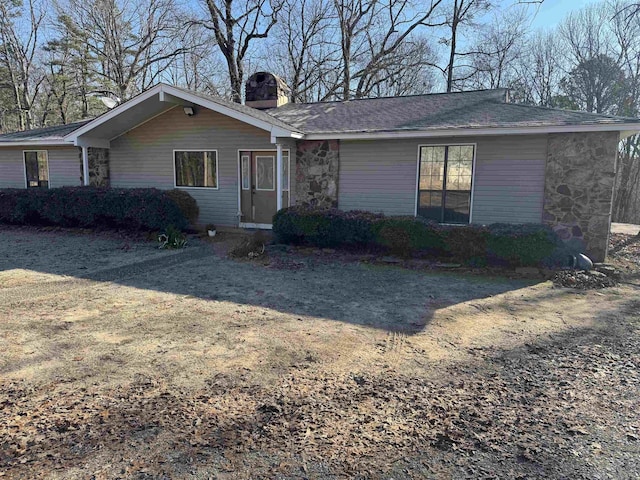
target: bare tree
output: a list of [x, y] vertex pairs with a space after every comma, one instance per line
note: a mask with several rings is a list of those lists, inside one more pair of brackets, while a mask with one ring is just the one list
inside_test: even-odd
[[324, 97], [323, 86], [330, 76], [335, 76], [335, 67], [339, 60], [338, 48], [333, 38], [335, 17], [331, 11], [332, 0], [283, 0], [279, 15], [280, 20], [276, 25], [270, 38], [263, 45], [263, 49], [257, 56], [266, 60], [258, 67], [280, 73], [291, 89], [291, 102], [308, 102]]
[[24, 14], [19, 8], [21, 3], [14, 0], [10, 2], [0, 2], [0, 63], [4, 68], [14, 104], [14, 111], [17, 115], [18, 128], [22, 130], [34, 127], [34, 105], [37, 100], [44, 77], [37, 62], [37, 56], [40, 46], [40, 37], [45, 13], [36, 0], [28, 0]]
[[421, 4], [422, 9], [415, 14], [408, 14], [415, 6], [406, 0], [388, 0], [382, 3], [383, 14], [378, 16], [378, 19], [387, 18], [383, 23], [384, 27], [378, 31], [367, 28], [366, 34], [368, 53], [362, 66], [353, 76], [358, 80], [355, 92], [355, 97], [365, 97], [370, 95], [374, 86], [387, 80], [390, 76], [399, 75], [407, 68], [411, 69], [430, 60], [431, 51], [423, 40], [416, 39], [414, 35], [420, 27], [442, 26], [442, 22], [433, 19], [442, 0], [434, 0]]
[[390, 79], [389, 75], [402, 72], [404, 68], [411, 67], [411, 60], [407, 61], [407, 56], [416, 60], [415, 64], [428, 64], [431, 59], [427, 54], [424, 41], [418, 37], [419, 30], [423, 27], [441, 26], [444, 21], [435, 19], [442, 0], [432, 0], [427, 3], [416, 4], [408, 0], [334, 0], [334, 8], [338, 21], [341, 59], [340, 72], [340, 83], [334, 91], [339, 89], [342, 99], [347, 100], [353, 96], [357, 98], [365, 97], [371, 94], [377, 86]]
[[278, 14], [282, 6], [279, 0], [203, 0], [210, 18], [192, 21], [192, 25], [200, 25], [213, 32], [217, 45], [225, 60], [229, 77], [232, 100], [238, 103], [242, 103], [242, 89], [245, 73], [245, 62], [252, 46], [257, 40], [267, 38], [269, 33], [276, 23]]
[[514, 65], [515, 75], [515, 80], [511, 82], [510, 86], [518, 99], [524, 103], [534, 104], [544, 106], [553, 106], [554, 98], [558, 95], [560, 82], [563, 75], [560, 52], [561, 48], [558, 41], [558, 36], [551, 32], [538, 32], [526, 39], [527, 46], [523, 48]]
[[[67, 31], [78, 44], [87, 46], [92, 59], [90, 66], [91, 72], [101, 79], [106, 89], [113, 88], [113, 93], [123, 100], [155, 83], [174, 58], [185, 50], [180, 41], [181, 24], [176, 22], [178, 17], [173, 0], [67, 0], [66, 3], [58, 6], [59, 15], [58, 22], [63, 29]], [[66, 12], [74, 12], [72, 16]]]
[[459, 56], [470, 56], [476, 54], [471, 51], [463, 53], [459, 51], [459, 44], [460, 28], [467, 26], [474, 26], [476, 17], [485, 13], [491, 8], [491, 4], [490, 0], [454, 0], [452, 1], [446, 23], [448, 32], [446, 37], [442, 38], [441, 43], [444, 43], [448, 48], [448, 60], [445, 68], [442, 69], [446, 76], [446, 91], [449, 92], [453, 91], [455, 82], [466, 79], [456, 79], [454, 72], [456, 68], [456, 58]]
[[192, 90], [219, 96], [228, 97], [230, 93], [228, 86], [228, 79], [225, 72], [224, 63], [219, 55], [215, 55], [217, 45], [215, 40], [207, 29], [190, 28], [183, 41], [184, 52], [174, 58], [165, 74], [165, 80], [175, 85], [180, 85]]
[[509, 9], [502, 13], [494, 14], [492, 22], [480, 27], [478, 35], [471, 49], [474, 53], [468, 57], [467, 61], [470, 77], [467, 82], [472, 88], [499, 88], [511, 85], [519, 76], [516, 70], [518, 60], [523, 56], [527, 37], [528, 21], [527, 11], [524, 7], [516, 9]]

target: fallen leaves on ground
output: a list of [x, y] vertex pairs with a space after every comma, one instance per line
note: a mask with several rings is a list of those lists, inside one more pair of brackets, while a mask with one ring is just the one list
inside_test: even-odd
[[397, 479], [445, 468], [462, 478], [520, 478], [543, 477], [593, 478], [597, 472], [640, 474], [640, 419], [640, 342], [634, 325], [620, 325], [613, 334], [592, 330], [508, 351], [477, 350], [477, 362], [449, 365], [436, 377], [413, 377], [391, 370], [379, 376], [362, 372], [332, 376], [307, 370], [293, 370], [268, 387], [253, 385], [242, 376], [213, 375], [204, 389], [192, 391], [165, 384], [162, 379], [139, 376], [131, 384], [108, 390], [94, 384], [81, 389], [66, 389], [64, 384], [31, 386], [18, 382], [6, 382], [0, 391], [0, 466], [0, 471], [16, 477], [33, 478], [75, 467], [83, 471], [100, 470], [93, 478], [172, 478], [202, 468], [208, 472], [249, 471], [253, 478], [270, 478], [276, 471], [283, 475], [322, 478], [335, 478], [330, 475], [371, 478], [393, 470]]

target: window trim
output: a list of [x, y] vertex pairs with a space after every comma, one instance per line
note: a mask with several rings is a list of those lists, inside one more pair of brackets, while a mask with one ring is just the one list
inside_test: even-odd
[[[204, 189], [211, 190], [219, 190], [220, 186], [219, 169], [219, 153], [217, 149], [207, 148], [186, 148], [182, 149], [178, 148], [173, 150], [172, 157], [173, 172], [174, 184], [174, 188], [179, 189], [187, 189], [200, 190]], [[181, 186], [177, 185], [177, 173], [176, 169], [175, 156], [176, 152], [215, 152], [216, 156], [216, 187], [206, 186]]]
[[442, 147], [465, 146], [473, 146], [473, 154], [470, 199], [470, 204], [469, 219], [468, 223], [439, 223], [442, 225], [447, 225], [460, 226], [474, 223], [473, 222], [473, 216], [476, 178], [477, 142], [457, 142], [452, 142], [437, 143], [423, 144], [419, 144], [417, 150], [416, 172], [415, 185], [414, 212], [414, 217], [418, 216], [419, 187], [420, 175], [421, 149], [424, 147]]
[[[256, 179], [255, 190], [265, 192], [272, 192], [277, 191], [277, 184], [278, 180], [277, 177], [277, 152], [276, 155], [255, 155], [255, 165]], [[273, 188], [268, 189], [264, 189], [258, 188], [258, 158], [272, 158], [272, 171], [273, 173], [272, 178], [274, 179]]]
[[46, 156], [47, 164], [48, 185], [47, 188], [48, 189], [52, 188], [51, 176], [50, 171], [50, 164], [49, 159], [48, 150], [44, 149], [30, 149], [22, 151], [23, 161], [23, 169], [25, 185], [25, 189], [33, 188], [37, 187], [29, 187], [28, 180], [25, 154], [29, 152], [44, 152]]

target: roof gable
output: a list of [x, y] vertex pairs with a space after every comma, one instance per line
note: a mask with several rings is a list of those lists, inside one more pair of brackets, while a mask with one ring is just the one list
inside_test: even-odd
[[66, 135], [64, 139], [78, 145], [101, 146], [100, 142], [107, 142], [134, 128], [144, 122], [180, 104], [187, 106], [197, 105], [230, 117], [269, 132], [272, 136], [291, 137], [302, 137], [302, 134], [293, 127], [278, 119], [261, 111], [219, 98], [205, 95], [188, 90], [164, 84], [159, 84], [142, 93]]

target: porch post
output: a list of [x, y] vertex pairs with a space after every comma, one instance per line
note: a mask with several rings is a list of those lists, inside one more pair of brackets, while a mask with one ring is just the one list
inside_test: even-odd
[[282, 208], [282, 193], [283, 195], [282, 186], [282, 173], [283, 169], [282, 160], [282, 145], [278, 143], [276, 146], [277, 150], [276, 165], [276, 182], [277, 204], [277, 212]]
[[85, 186], [89, 186], [90, 182], [89, 177], [89, 166], [88, 151], [88, 147], [86, 146], [82, 146], [82, 154], [83, 176], [83, 185]]

